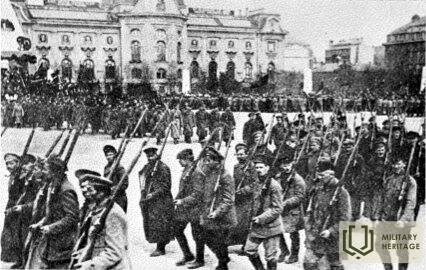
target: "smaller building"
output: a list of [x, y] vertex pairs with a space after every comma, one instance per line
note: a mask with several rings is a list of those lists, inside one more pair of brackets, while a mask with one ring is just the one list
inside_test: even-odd
[[362, 38], [354, 38], [352, 39], [342, 40], [335, 42], [332, 40], [329, 41], [329, 48], [325, 50], [325, 64], [323, 68], [330, 71], [337, 69], [339, 65], [345, 64], [350, 65], [355, 69], [360, 70], [369, 65], [373, 65], [374, 61], [374, 47], [366, 44]]
[[283, 45], [284, 61], [283, 71], [298, 72], [304, 72], [307, 68], [312, 68], [313, 60], [313, 52], [311, 46], [307, 44], [297, 40], [291, 36], [287, 36], [285, 41]]

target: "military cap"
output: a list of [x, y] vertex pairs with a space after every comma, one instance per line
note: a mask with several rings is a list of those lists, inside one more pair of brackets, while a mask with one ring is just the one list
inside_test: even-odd
[[255, 116], [255, 113], [253, 112], [251, 112], [247, 115], [250, 117]]
[[356, 126], [355, 128], [355, 132], [359, 133], [358, 132], [360, 131], [361, 127], [362, 126]]
[[321, 157], [318, 162], [317, 165], [317, 172], [322, 172], [328, 170], [334, 170], [334, 168], [333, 164], [329, 158], [325, 158]]
[[100, 172], [99, 174], [98, 172], [86, 169], [80, 169], [76, 171], [75, 170], [75, 175], [79, 181], [81, 185], [82, 181], [80, 180], [84, 177], [82, 176], [89, 175], [93, 175], [100, 176]]
[[177, 159], [193, 160], [194, 159], [194, 155], [192, 149], [186, 148], [188, 149], [184, 149], [177, 154]]
[[49, 165], [52, 170], [59, 172], [65, 172], [67, 169], [67, 167], [65, 163], [58, 155], [55, 154], [48, 157], [45, 162]]
[[257, 131], [255, 132], [254, 132], [252, 136], [255, 137], [260, 135], [261, 137], [263, 133], [263, 131]]
[[393, 127], [402, 125], [402, 122], [398, 119], [393, 119], [392, 121], [392, 125]]
[[420, 134], [414, 131], [411, 131], [407, 132], [405, 136], [407, 140], [412, 140], [420, 137]]
[[221, 153], [217, 151], [214, 147], [210, 146], [209, 145], [206, 149], [205, 155], [206, 157], [210, 157], [214, 160], [216, 161], [220, 161], [224, 159], [224, 158]]
[[144, 153], [149, 156], [150, 156], [157, 153], [158, 149], [155, 147], [149, 147], [145, 149], [144, 148]]
[[6, 153], [4, 156], [4, 157], [5, 162], [12, 161], [10, 160], [15, 160], [19, 162], [21, 159], [19, 155], [12, 153]]
[[371, 116], [368, 121], [371, 122], [375, 121], [376, 119], [376, 117], [375, 116]]
[[302, 129], [301, 129], [299, 133], [299, 139], [302, 139], [307, 136], [308, 132]]
[[21, 159], [22, 164], [35, 163], [36, 161], [36, 157], [30, 154], [25, 154], [27, 155], [24, 155]]
[[305, 115], [303, 113], [299, 113], [298, 116], [298, 118], [305, 118]]
[[398, 125], [397, 126], [393, 126], [392, 129], [393, 132], [397, 131], [401, 131], [402, 129], [402, 127]]
[[108, 153], [113, 152], [115, 154], [117, 153], [117, 149], [114, 146], [110, 145], [105, 145], [103, 148], [104, 154], [107, 155]]
[[342, 115], [337, 117], [337, 121], [342, 122], [346, 121], [347, 120], [345, 115]]
[[287, 164], [292, 162], [294, 158], [294, 156], [290, 154], [293, 154], [289, 152], [284, 152], [286, 153], [280, 153], [277, 159], [277, 163], [280, 164]]
[[237, 152], [241, 149], [248, 149], [248, 148], [247, 144], [246, 144], [242, 142], [241, 143], [237, 143], [235, 147], [235, 151]]
[[80, 177], [80, 183], [88, 182], [91, 186], [103, 188], [110, 188], [113, 186], [113, 182], [101, 176], [97, 175], [90, 174], [86, 174]]
[[374, 147], [375, 149], [379, 147], [380, 146], [385, 146], [386, 148], [387, 143], [387, 139], [381, 136], [380, 136], [375, 140], [374, 145]]
[[266, 154], [258, 154], [260, 155], [256, 155], [253, 160], [254, 163], [262, 163], [268, 166], [270, 166], [271, 161], [270, 157]]
[[258, 109], [255, 113], [256, 115], [260, 115], [261, 113], [260, 109], [259, 111]]
[[313, 145], [318, 144], [316, 145], [321, 145], [321, 139], [320, 137], [316, 137], [312, 136], [309, 141], [310, 144]]
[[278, 118], [283, 118], [283, 115], [280, 113], [278, 113], [278, 115], [277, 113], [275, 117]]
[[382, 122], [382, 126], [388, 125], [390, 123], [388, 119], [387, 119]]
[[354, 145], [355, 143], [355, 141], [353, 139], [347, 138], [343, 141], [344, 146], [345, 145]]

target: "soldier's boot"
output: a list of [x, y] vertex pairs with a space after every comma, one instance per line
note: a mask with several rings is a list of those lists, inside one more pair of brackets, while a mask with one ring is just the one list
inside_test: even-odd
[[298, 257], [300, 246], [300, 239], [299, 234], [300, 233], [296, 232], [291, 234], [290, 235], [292, 241], [291, 246], [291, 250], [289, 258], [284, 262], [287, 264], [291, 264], [297, 262], [298, 262]]
[[190, 249], [186, 238], [176, 237], [176, 238], [181, 249], [183, 253], [184, 257], [176, 263], [176, 266], [182, 266], [191, 261], [195, 259], [195, 258]]
[[407, 270], [408, 268], [408, 263], [399, 263], [398, 266], [398, 270]]
[[204, 258], [204, 252], [205, 248], [204, 243], [196, 243], [196, 257], [195, 261], [188, 264], [187, 268], [190, 269], [196, 269], [204, 266], [205, 263]]
[[150, 254], [150, 257], [155, 257], [165, 255], [165, 248], [167, 244], [168, 243], [162, 242], [160, 243], [158, 243], [157, 246], [156, 250], [154, 252]]
[[344, 266], [342, 265], [338, 265], [340, 266], [332, 266], [331, 265], [330, 270], [344, 270]]
[[281, 254], [279, 255], [278, 262], [280, 263], [285, 261], [286, 256], [290, 254], [283, 234], [281, 234], [280, 237], [280, 246]]
[[303, 263], [303, 269], [306, 270], [317, 270], [319, 269], [318, 264], [319, 263]]
[[267, 262], [267, 270], [277, 270], [277, 262], [275, 259]]
[[393, 267], [391, 263], [383, 263], [384, 267], [385, 270], [393, 270]]
[[264, 266], [259, 256], [257, 255], [255, 256], [249, 256], [249, 259], [252, 264], [253, 265], [255, 270], [265, 270]]
[[219, 260], [218, 265], [216, 268], [216, 270], [226, 270], [230, 269], [228, 267], [228, 263], [230, 260], [228, 257], [227, 259], [221, 260]]

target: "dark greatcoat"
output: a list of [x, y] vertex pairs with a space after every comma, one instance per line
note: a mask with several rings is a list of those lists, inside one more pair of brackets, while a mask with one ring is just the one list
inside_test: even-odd
[[[126, 190], [128, 187], [129, 183], [128, 176], [124, 179], [124, 183], [121, 188], [117, 195], [116, 202], [124, 211], [125, 212], [127, 212], [128, 198], [127, 200]], [[114, 184], [114, 186], [118, 185], [122, 177], [125, 173], [126, 172], [124, 167], [123, 166], [119, 164], [112, 175], [111, 180]], [[111, 163], [112, 164], [107, 164], [104, 168], [104, 177], [108, 177], [111, 171], [111, 168], [113, 164]]]
[[175, 213], [175, 219], [179, 221], [186, 222], [199, 222], [199, 211], [200, 213], [198, 202], [194, 200], [195, 186], [196, 181], [202, 176], [199, 170], [195, 169], [192, 175], [187, 175], [191, 168], [191, 166], [188, 167], [184, 168], [181, 179], [179, 185], [179, 190], [177, 194], [175, 199], [178, 200], [178, 199], [182, 200], [182, 205], [176, 208]]
[[[153, 176], [151, 176], [156, 162], [146, 164], [139, 173], [140, 183], [144, 183], [140, 202], [146, 239], [150, 243], [168, 242], [172, 239], [173, 235], [172, 227], [173, 223], [173, 213], [174, 209], [173, 198], [171, 192], [171, 177], [170, 168], [160, 160], [157, 169]], [[147, 194], [152, 194], [152, 198], [148, 200], [145, 200]]]
[[195, 113], [195, 118], [197, 129], [197, 136], [203, 138], [205, 138], [207, 135], [207, 130], [205, 130], [209, 128], [209, 113], [205, 110], [201, 110], [201, 109]]

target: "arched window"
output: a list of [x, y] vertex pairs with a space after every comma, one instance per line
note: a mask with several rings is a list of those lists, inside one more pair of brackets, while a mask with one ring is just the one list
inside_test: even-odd
[[269, 80], [274, 80], [275, 72], [275, 65], [272, 61], [268, 63], [268, 69], [267, 69]]
[[235, 78], [235, 63], [233, 61], [229, 61], [227, 64], [226, 69], [226, 73], [228, 77], [228, 78], [233, 79]]
[[85, 81], [92, 81], [95, 79], [94, 68], [94, 62], [90, 59], [86, 59], [80, 68], [80, 72], [79, 76], [80, 80]]
[[142, 77], [142, 70], [138, 68], [132, 68], [131, 73], [132, 80], [133, 79], [141, 79]]
[[268, 41], [267, 44], [267, 51], [270, 52], [275, 52], [276, 50], [276, 42], [274, 41]]
[[250, 62], [246, 62], [245, 65], [245, 77], [247, 78], [251, 78], [252, 76], [252, 72], [253, 68], [251, 63]]
[[140, 42], [135, 40], [136, 41], [132, 41], [131, 46], [131, 61], [133, 62], [137, 62], [141, 61], [141, 51]]
[[136, 36], [140, 35], [140, 30], [136, 28], [132, 28], [134, 29], [131, 29], [130, 33], [132, 36]]
[[199, 65], [197, 61], [193, 60], [191, 63], [190, 67], [191, 73], [191, 78], [198, 78], [199, 76]]
[[162, 69], [164, 68], [159, 68], [157, 71], [156, 75], [157, 79], [166, 79], [166, 70]]
[[212, 79], [217, 78], [217, 67], [218, 65], [216, 61], [212, 60], [209, 64], [209, 78]]
[[40, 63], [39, 67], [41, 67], [47, 70], [48, 68], [49, 70], [50, 65], [50, 61], [46, 58], [44, 57], [40, 59]]
[[247, 50], [251, 50], [252, 49], [252, 45], [251, 42], [247, 41], [245, 45], [246, 49]]
[[177, 45], [177, 61], [178, 63], [182, 62], [181, 59], [181, 54], [182, 46], [181, 42], [178, 42]]
[[115, 62], [112, 57], [113, 56], [109, 56], [108, 60], [105, 63], [105, 75], [106, 79], [114, 79], [115, 77], [115, 70], [116, 66]]
[[157, 44], [157, 61], [166, 61], [166, 45], [164, 41], [158, 41]]
[[72, 76], [72, 62], [67, 58], [66, 58], [62, 60], [61, 65], [62, 74], [62, 78], [67, 78], [65, 79], [71, 80]]
[[216, 40], [210, 40], [210, 43], [209, 44], [211, 48], [215, 48], [217, 45], [217, 44]]

